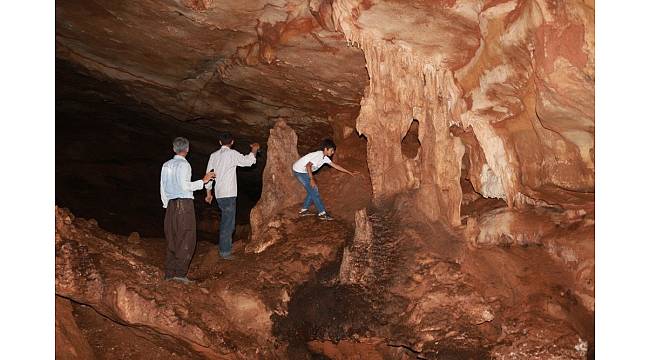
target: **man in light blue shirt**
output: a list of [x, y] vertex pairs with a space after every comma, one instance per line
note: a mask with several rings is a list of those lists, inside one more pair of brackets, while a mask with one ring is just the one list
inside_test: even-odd
[[215, 172], [208, 172], [201, 180], [191, 181], [191, 166], [186, 159], [189, 149], [189, 140], [178, 136], [173, 142], [174, 157], [163, 164], [161, 172], [160, 191], [163, 206], [166, 210], [164, 224], [164, 229], [167, 246], [165, 268], [165, 279], [170, 279], [180, 281], [184, 283], [190, 283], [186, 276], [196, 245], [196, 223], [193, 200], [193, 192], [202, 189], [206, 183], [215, 178]]

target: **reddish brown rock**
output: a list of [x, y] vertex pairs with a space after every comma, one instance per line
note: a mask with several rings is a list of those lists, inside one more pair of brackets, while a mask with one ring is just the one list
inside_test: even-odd
[[[593, 8], [578, 2], [563, 3], [510, 1], [487, 5], [481, 9], [462, 1], [450, 6], [436, 4], [425, 10], [415, 3], [385, 2], [368, 5], [359, 1], [337, 1], [333, 7], [336, 24], [350, 42], [363, 48], [371, 81], [362, 100], [356, 129], [368, 137], [369, 164], [375, 199], [414, 189], [422, 194], [416, 202], [430, 220], [441, 219], [452, 225], [459, 225], [462, 194], [459, 183], [464, 148], [471, 147], [469, 172], [475, 189], [484, 196], [505, 199], [510, 206], [552, 204], [589, 207], [593, 198], [576, 196], [572, 191], [593, 193], [593, 67]], [[418, 136], [422, 150], [415, 159], [404, 158], [399, 146], [414, 118], [419, 122]], [[448, 130], [452, 125], [461, 125], [471, 133], [472, 141], [464, 144]], [[554, 37], [554, 41], [540, 41], [548, 32], [546, 28], [571, 35], [566, 38]], [[399, 22], [390, 14], [397, 9], [414, 23]], [[560, 92], [571, 95], [564, 105], [557, 101]], [[553, 76], [554, 85], [549, 86], [546, 73], [552, 70], [559, 75]], [[539, 60], [553, 61], [554, 67], [540, 67]], [[417, 20], [427, 11], [432, 11], [428, 19]], [[548, 111], [536, 111], [542, 102]], [[423, 23], [433, 31], [422, 32]], [[552, 121], [555, 127], [551, 130], [545, 123]], [[454, 25], [447, 24], [455, 18]]]
[[373, 234], [372, 226], [365, 208], [356, 212], [355, 217], [355, 234], [351, 245], [345, 247], [339, 271], [339, 278], [342, 284], [366, 284], [374, 268], [371, 263], [372, 259], [369, 255], [372, 250]]
[[56, 58], [75, 65], [77, 71], [117, 84], [123, 93], [168, 115], [221, 130], [236, 122], [238, 136], [262, 142], [274, 119], [286, 116], [303, 137], [328, 131], [328, 116], [335, 113], [354, 118], [367, 78], [361, 50], [347, 46], [343, 36], [330, 30], [329, 2], [292, 1], [272, 4], [265, 1], [225, 1], [191, 0], [175, 2], [144, 1], [134, 5], [106, 1], [90, 2], [73, 0], [57, 4], [56, 19]]
[[[589, 314], [572, 293], [575, 284], [563, 266], [554, 260], [545, 249], [540, 247], [486, 248], [468, 250], [463, 241], [452, 234], [440, 223], [431, 224], [416, 217], [417, 210], [409, 206], [411, 198], [401, 196], [392, 207], [357, 211], [357, 227], [353, 241], [346, 246], [338, 276], [339, 284], [325, 277], [322, 284], [336, 284], [321, 291], [322, 298], [309, 296], [310, 292], [295, 295], [296, 300], [305, 296], [304, 313], [292, 313], [309, 334], [313, 330], [320, 342], [311, 342], [310, 347], [333, 358], [353, 357], [359, 352], [381, 358], [397, 358], [401, 356], [474, 358], [552, 358], [583, 359], [593, 339], [593, 330], [589, 324]], [[326, 308], [329, 296], [341, 302], [342, 310], [332, 312], [335, 319], [319, 323], [320, 328], [314, 328], [312, 308]], [[385, 345], [409, 350], [405, 353], [386, 353]], [[301, 308], [301, 304], [293, 304], [293, 312]], [[290, 330], [294, 325], [290, 321], [287, 326]]]
[[[297, 158], [295, 133], [280, 122], [271, 133], [262, 199], [251, 215], [252, 233], [245, 257], [252, 265], [239, 267], [240, 276], [214, 270], [215, 249], [197, 261], [206, 289], [185, 291], [168, 286], [157, 288], [160, 269], [145, 262], [154, 249], [142, 250], [144, 241], [126, 247], [111, 237], [95, 236], [65, 211], [57, 215], [57, 293], [95, 306], [102, 314], [175, 338], [207, 356], [247, 357], [272, 355], [270, 314], [285, 315], [297, 297], [286, 330], [292, 336], [308, 334], [318, 351], [336, 357], [353, 356], [355, 351], [384, 354], [376, 338], [419, 357], [502, 358], [583, 358], [593, 345], [594, 279], [593, 227], [594, 179], [594, 2], [538, 0], [474, 1], [292, 1], [270, 5], [265, 1], [189, 1], [177, 3], [141, 2], [136, 6], [105, 2], [66, 2], [57, 8], [57, 57], [96, 77], [114, 80], [131, 96], [181, 120], [214, 127], [236, 125], [239, 132], [260, 140], [273, 119], [286, 118], [301, 138], [313, 143], [331, 131], [340, 145], [340, 159], [359, 168], [366, 160], [370, 188], [362, 179], [326, 172], [323, 193], [348, 222], [354, 211], [364, 208], [370, 195], [376, 201], [373, 210], [357, 212], [355, 239], [345, 247], [338, 275], [311, 288], [295, 290], [327, 262], [333, 261], [346, 233], [344, 225], [297, 221], [289, 208], [303, 193], [290, 174], [290, 164]], [[355, 130], [367, 140], [365, 152], [359, 151]], [[471, 248], [455, 233], [458, 229], [471, 241]], [[314, 311], [313, 302], [319, 302], [328, 313]], [[182, 297], [171, 301], [160, 293]]]
[[57, 359], [91, 359], [95, 358], [93, 351], [77, 325], [72, 312], [72, 307], [69, 300], [56, 295], [55, 302], [55, 355]]
[[[309, 219], [297, 224], [286, 240], [261, 254], [240, 254], [238, 259], [231, 261], [219, 260], [218, 251], [210, 244], [200, 243], [188, 277], [195, 279], [196, 283], [188, 285], [162, 279], [165, 245], [164, 239], [146, 239], [137, 244], [129, 244], [126, 237], [109, 233], [83, 219], [76, 218], [66, 209], [56, 208], [56, 293], [79, 303], [88, 305], [104, 316], [124, 325], [137, 327], [159, 341], [170, 341], [197, 357], [216, 359], [263, 359], [283, 356], [283, 346], [278, 347], [272, 331], [272, 314], [286, 314], [288, 301], [295, 288], [314, 276], [314, 272], [336, 259], [336, 251], [350, 234], [348, 228], [337, 222], [317, 233], [309, 232], [317, 223], [317, 219]], [[144, 257], [134, 255], [129, 247], [137, 247], [148, 255]], [[236, 244], [235, 251], [239, 253], [240, 245]]]
[[530, 211], [524, 211], [505, 208], [501, 208], [483, 214], [478, 221], [478, 232], [475, 237], [469, 238], [475, 246], [504, 245], [540, 245], [542, 242], [542, 238], [555, 229], [556, 225], [548, 214], [541, 214]]
[[593, 219], [585, 219], [587, 220], [567, 224], [542, 240], [545, 248], [550, 255], [560, 263], [566, 267], [573, 276], [575, 283], [574, 293], [580, 302], [593, 314], [595, 313], [595, 285], [596, 281], [595, 270], [595, 227], [593, 223]]
[[262, 195], [255, 207], [251, 211], [250, 219], [251, 225], [251, 241], [246, 247], [246, 251], [258, 253], [264, 250], [286, 236], [280, 229], [282, 221], [280, 214], [285, 208], [293, 206], [296, 213], [298, 209], [296, 204], [301, 200], [302, 190], [292, 173], [292, 165], [299, 157], [297, 150], [297, 137], [295, 132], [282, 120], [276, 123], [270, 134], [267, 142], [268, 148], [266, 165], [264, 169]]
[[[160, 334], [176, 337], [198, 353], [203, 353], [212, 358], [217, 358], [224, 354], [210, 343], [219, 344], [214, 334], [203, 328], [202, 324], [190, 319], [188, 305], [183, 299], [176, 296], [165, 296], [155, 291], [153, 286], [162, 282], [162, 272], [159, 268], [143, 262], [122, 246], [126, 243], [125, 238], [115, 243], [108, 234], [97, 233], [97, 228], [82, 220], [66, 221], [72, 217], [67, 210], [56, 208], [56, 293], [92, 307], [102, 314], [120, 322], [147, 327]], [[199, 303], [195, 297], [194, 304]], [[124, 277], [125, 272], [130, 276]]]
[[[472, 129], [485, 154], [485, 163], [480, 165], [479, 182], [473, 181], [475, 188], [484, 195], [505, 198], [512, 206], [541, 200], [558, 205], [558, 193], [568, 193], [562, 189], [583, 192], [593, 192], [593, 160], [589, 157], [593, 144], [593, 68], [593, 64], [586, 59], [593, 59], [593, 7], [577, 1], [559, 4], [549, 1], [510, 1], [486, 6], [478, 16], [481, 27], [482, 45], [469, 63], [457, 72], [456, 76], [468, 102], [468, 110], [461, 115], [463, 125]], [[556, 35], [565, 30], [568, 37], [556, 36], [548, 37], [554, 30]], [[554, 72], [553, 85], [549, 85], [549, 71]], [[561, 204], [573, 205], [573, 201], [560, 200]], [[576, 202], [584, 206], [585, 200]]]

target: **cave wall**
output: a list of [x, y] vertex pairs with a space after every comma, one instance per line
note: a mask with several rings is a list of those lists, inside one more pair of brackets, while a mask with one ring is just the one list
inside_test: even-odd
[[[594, 187], [594, 142], [594, 10], [593, 3], [541, 1], [478, 2], [467, 1], [416, 2], [409, 4], [389, 1], [374, 4], [355, 0], [340, 0], [333, 3], [333, 19], [350, 44], [363, 50], [370, 78], [357, 120], [357, 130], [368, 138], [368, 160], [375, 201], [409, 190], [416, 191], [417, 205], [430, 220], [440, 219], [452, 225], [459, 225], [462, 194], [459, 180], [465, 148], [474, 144], [463, 144], [462, 137], [454, 136], [449, 130], [453, 125], [473, 134], [479, 145], [470, 158], [470, 179], [475, 190], [484, 196], [505, 199], [509, 206], [521, 207], [527, 204], [572, 207], [591, 206]], [[414, 160], [402, 155], [400, 144], [414, 118], [419, 122], [420, 151]], [[402, 17], [392, 16], [397, 11]]]

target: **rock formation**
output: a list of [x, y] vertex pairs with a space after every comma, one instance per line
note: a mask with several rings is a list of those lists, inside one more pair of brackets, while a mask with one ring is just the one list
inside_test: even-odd
[[264, 170], [262, 196], [256, 205], [251, 211], [250, 219], [251, 225], [251, 242], [247, 245], [246, 250], [259, 253], [287, 235], [280, 232], [281, 215], [287, 207], [294, 206], [289, 212], [297, 211], [295, 205], [302, 199], [301, 187], [292, 174], [292, 165], [299, 157], [297, 150], [297, 137], [294, 131], [283, 121], [278, 121], [271, 130], [267, 143], [267, 162]]
[[[465, 146], [448, 128], [460, 125], [475, 136], [479, 147], [474, 146], [469, 163], [473, 187], [485, 197], [503, 198], [511, 207], [531, 203], [559, 204], [570, 207], [589, 205], [589, 199], [564, 200], [593, 191], [593, 72], [593, 6], [577, 1], [559, 4], [549, 1], [518, 1], [478, 3], [462, 1], [405, 4], [389, 1], [376, 4], [352, 0], [333, 2], [333, 19], [350, 43], [361, 48], [366, 59], [370, 82], [362, 100], [356, 128], [368, 138], [368, 156], [375, 199], [389, 196], [411, 189], [419, 191], [418, 205], [431, 220], [441, 219], [452, 225], [459, 225], [462, 194], [459, 182]], [[399, 145], [415, 118], [419, 123], [418, 138], [422, 148], [415, 159], [407, 159], [401, 154]], [[391, 16], [396, 10], [402, 14], [400, 18]], [[566, 34], [567, 38], [558, 41], [558, 34]]]
[[[185, 132], [197, 139], [195, 156], [212, 152], [214, 131], [228, 129], [239, 138], [268, 144], [261, 197], [250, 214], [251, 236], [234, 245], [243, 250], [241, 263], [218, 264], [215, 249], [202, 244], [191, 271], [199, 283], [190, 289], [162, 282], [154, 238], [115, 235], [57, 208], [57, 295], [88, 305], [109, 319], [141, 328], [153, 337], [171, 337], [190, 353], [209, 358], [307, 358], [309, 351], [343, 359], [360, 353], [387, 358], [413, 358], [580, 359], [594, 348], [593, 321], [595, 309], [594, 208], [594, 91], [595, 75], [594, 2], [577, 0], [474, 0], [390, 1], [358, 0], [215, 1], [205, 0], [117, 2], [68, 0], [56, 4], [57, 77], [61, 72], [61, 124], [88, 105], [76, 100], [76, 82], [95, 79], [83, 92], [98, 103], [128, 103], [131, 111], [145, 111], [156, 120], [95, 117], [98, 132], [114, 126], [158, 149], [172, 133]], [[291, 174], [291, 163], [328, 135], [339, 144], [334, 160], [362, 173], [355, 178], [326, 168], [318, 175], [319, 187], [338, 221], [319, 223], [315, 218], [296, 220], [294, 208], [304, 193]], [[72, 167], [61, 171], [74, 186], [94, 181], [111, 190], [152, 173], [144, 165], [130, 177], [76, 178]], [[111, 163], [107, 152], [91, 157], [75, 142], [65, 157], [77, 159], [82, 174], [88, 163]], [[62, 344], [79, 344], [79, 354], [87, 350], [69, 321], [57, 329]], [[217, 223], [210, 209], [198, 213], [201, 231], [215, 232]], [[61, 125], [69, 134], [92, 115]], [[154, 150], [141, 153], [148, 167], [159, 161]], [[241, 175], [242, 182], [260, 174]], [[127, 141], [115, 140], [115, 149]]]
[[56, 358], [68, 360], [71, 359], [90, 359], [94, 358], [93, 351], [81, 332], [76, 323], [72, 311], [72, 307], [69, 300], [57, 296], [55, 302], [55, 345], [56, 343], [55, 354]]
[[[190, 286], [163, 280], [164, 241], [156, 242], [147, 239], [135, 244], [129, 243], [127, 236], [117, 236], [98, 228], [96, 222], [74, 217], [67, 209], [56, 208], [56, 294], [88, 306], [109, 319], [139, 329], [155, 339], [173, 342], [197, 358], [226, 359], [274, 358], [279, 350], [272, 332], [272, 315], [286, 314], [288, 301], [295, 288], [314, 276], [314, 272], [335, 259], [337, 249], [348, 235], [346, 227], [334, 226], [327, 231], [296, 239], [294, 235], [260, 255], [253, 255], [244, 262], [218, 262], [217, 250], [213, 247], [206, 257], [195, 258], [189, 275], [197, 280], [197, 284]], [[57, 307], [57, 319], [62, 319], [57, 329], [60, 348], [74, 358], [68, 347], [73, 345], [78, 355], [86, 352], [85, 346], [69, 320], [68, 310]], [[313, 223], [297, 224], [292, 234], [307, 234], [306, 228], [314, 227]], [[205, 255], [206, 248], [198, 248]], [[140, 251], [134, 251], [129, 248], [136, 247]]]
[[[347, 311], [337, 311], [333, 321], [319, 321], [320, 329], [312, 335], [315, 318], [307, 304], [290, 304], [289, 309], [299, 321], [282, 324], [288, 329], [303, 326], [302, 331], [319, 339], [318, 352], [338, 358], [337, 352], [384, 354], [381, 358], [420, 358], [585, 359], [588, 343], [593, 341], [593, 335], [583, 322], [588, 312], [580, 302], [581, 295], [573, 293], [575, 279], [558, 265], [553, 255], [543, 248], [518, 249], [488, 248], [473, 250], [465, 246], [463, 239], [448, 233], [440, 223], [431, 224], [417, 220], [416, 210], [409, 206], [410, 199], [400, 198], [392, 210], [380, 209], [360, 210], [356, 217], [357, 226], [354, 239], [345, 247], [337, 282], [328, 278], [322, 279], [323, 294], [343, 292], [347, 296], [337, 295], [341, 299], [359, 298], [353, 306], [345, 304]], [[297, 293], [292, 301], [316, 301], [311, 307], [321, 308], [328, 305], [328, 295], [318, 299]], [[399, 356], [386, 354], [387, 346], [409, 349]], [[563, 234], [582, 237], [582, 230], [571, 230]], [[339, 346], [333, 345], [340, 339], [355, 339], [350, 343]]]

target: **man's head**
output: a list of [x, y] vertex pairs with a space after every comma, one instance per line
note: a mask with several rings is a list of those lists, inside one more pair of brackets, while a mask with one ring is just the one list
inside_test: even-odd
[[174, 139], [173, 144], [173, 149], [175, 153], [176, 154], [182, 156], [186, 156], [189, 151], [189, 140], [185, 138], [181, 137], [178, 137]]
[[324, 139], [321, 145], [321, 149], [326, 156], [331, 157], [334, 153], [336, 149], [336, 145], [335, 144], [331, 139], [327, 138], [328, 139]]
[[226, 132], [222, 133], [219, 139], [219, 141], [221, 145], [230, 146], [234, 143], [234, 139], [231, 133], [229, 132]]

